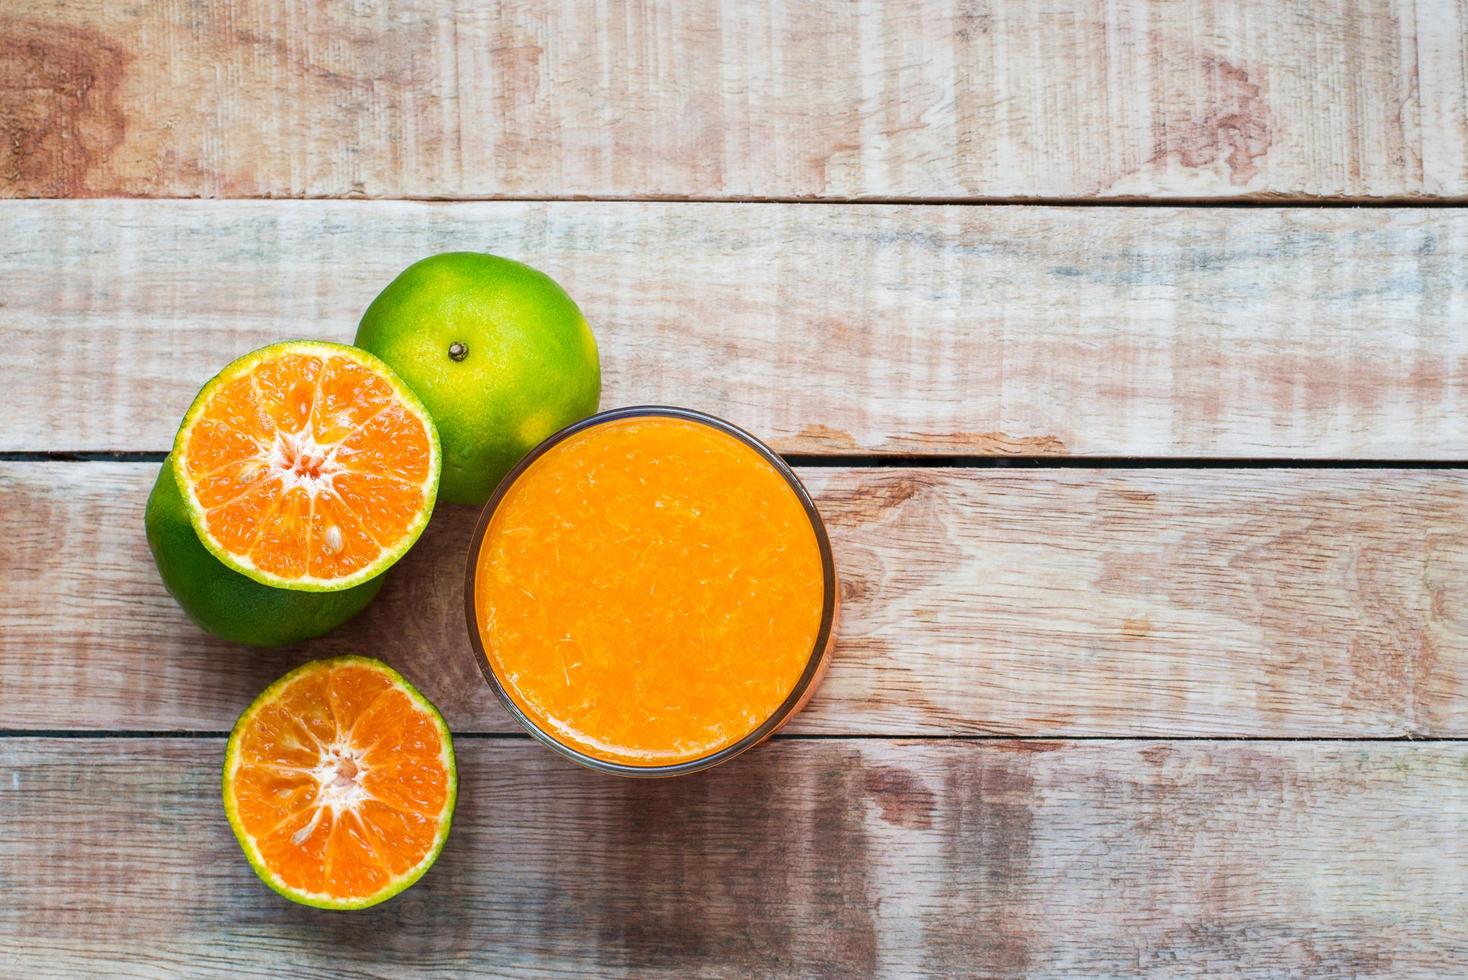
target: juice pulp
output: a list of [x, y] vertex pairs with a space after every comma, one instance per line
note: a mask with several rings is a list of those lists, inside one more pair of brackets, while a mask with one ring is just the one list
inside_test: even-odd
[[769, 719], [792, 692], [813, 655], [825, 600], [822, 557], [812, 521], [784, 476], [751, 446], [718, 428], [683, 418], [646, 416], [608, 421], [577, 432], [547, 450], [514, 481], [493, 513], [477, 558], [474, 600], [478, 630], [493, 672], [512, 700], [532, 722], [559, 742], [596, 759], [635, 766], [663, 766], [700, 759], [731, 746]]

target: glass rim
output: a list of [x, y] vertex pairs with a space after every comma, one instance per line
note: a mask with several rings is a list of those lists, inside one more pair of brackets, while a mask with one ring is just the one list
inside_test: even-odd
[[[569, 425], [543, 440], [508, 471], [486, 502], [470, 540], [465, 579], [465, 609], [471, 649], [482, 673], [501, 705], [527, 733], [555, 752], [589, 769], [615, 775], [646, 778], [675, 776], [704, 770], [732, 759], [765, 740], [802, 706], [821, 672], [831, 647], [837, 606], [837, 590], [834, 558], [825, 525], [807, 489], [784, 459], [753, 435], [724, 419], [692, 409], [662, 405], [638, 405], [601, 411]], [[526, 470], [551, 449], [580, 432], [612, 421], [650, 417], [664, 417], [691, 421], [724, 432], [752, 448], [780, 474], [800, 502], [815, 534], [822, 564], [823, 600], [820, 624], [804, 670], [789, 694], [764, 722], [732, 744], [700, 758], [667, 765], [641, 766], [602, 760], [563, 743], [523, 712], [497, 677], [480, 634], [475, 601], [479, 558], [493, 516], [511, 487]]]

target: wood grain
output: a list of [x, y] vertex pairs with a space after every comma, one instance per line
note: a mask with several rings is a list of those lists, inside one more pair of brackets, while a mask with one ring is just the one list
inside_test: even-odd
[[1344, 5], [1295, 0], [1002, 4], [998, 2], [793, 0], [763, 4], [605, 2], [592, 6], [526, 0], [496, 4], [407, 0], [358, 5], [239, 0], [201, 5], [18, 0], [0, 19], [0, 193], [6, 196], [433, 197], [555, 196], [880, 198], [1315, 197], [1460, 197], [1468, 191], [1464, 0], [1368, 0]]
[[527, 741], [459, 741], [461, 796], [452, 836], [436, 867], [411, 892], [363, 914], [319, 912], [290, 905], [255, 880], [223, 819], [218, 788], [223, 739], [0, 740], [0, 962], [21, 976], [206, 974], [313, 977], [405, 975], [868, 976], [1458, 976], [1468, 967], [1468, 748], [1461, 744], [1145, 743], [778, 741], [711, 773], [653, 784], [582, 772]]
[[[1193, 735], [1324, 737], [1468, 734], [1468, 472], [1446, 471], [806, 469], [801, 470], [828, 521], [844, 586], [841, 636], [831, 671], [791, 731], [833, 734]], [[143, 505], [157, 468], [149, 464], [0, 463], [0, 567], [6, 570], [0, 629], [0, 729], [226, 730], [259, 690], [294, 664], [328, 653], [355, 651], [378, 656], [399, 667], [441, 707], [456, 731], [513, 731], [476, 670], [463, 619], [462, 576], [474, 512], [446, 506], [364, 616], [334, 634], [295, 650], [256, 651], [211, 640], [189, 623], [162, 589], [142, 536]]]
[[1463, 459], [1468, 447], [1468, 210], [1026, 208], [558, 203], [429, 204], [394, 202], [0, 202], [0, 383], [9, 409], [0, 419], [0, 450], [162, 450], [199, 385], [237, 354], [294, 335], [349, 341], [362, 309], [399, 270], [423, 255], [452, 248], [487, 249], [531, 261], [559, 278], [585, 308], [601, 344], [606, 382], [603, 406], [666, 401], [723, 414], [788, 452]]

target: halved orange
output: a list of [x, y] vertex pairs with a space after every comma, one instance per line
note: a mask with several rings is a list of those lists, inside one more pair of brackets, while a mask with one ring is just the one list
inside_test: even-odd
[[440, 473], [440, 448], [436, 429], [420, 401], [386, 364], [365, 350], [325, 342], [294, 341], [268, 346], [233, 361], [200, 391], [179, 428], [172, 455], [175, 476], [199, 540], [226, 565], [264, 584], [290, 589], [327, 591], [349, 588], [379, 575], [405, 553], [425, 527], [433, 509]]
[[416, 882], [436, 860], [448, 835], [457, 793], [457, 774], [450, 732], [437, 710], [398, 673], [379, 661], [359, 656], [343, 656], [298, 667], [267, 688], [240, 717], [228, 740], [223, 775], [223, 795], [227, 817], [252, 867], [268, 886], [292, 901], [320, 908], [358, 909], [384, 902]]

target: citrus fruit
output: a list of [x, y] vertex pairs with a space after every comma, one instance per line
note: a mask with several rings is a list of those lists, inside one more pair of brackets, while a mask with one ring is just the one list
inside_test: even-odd
[[397, 672], [379, 661], [359, 656], [344, 656], [303, 665], [272, 684], [241, 715], [228, 739], [223, 774], [223, 799], [229, 822], [253, 869], [268, 886], [290, 900], [320, 908], [347, 909], [365, 908], [391, 898], [416, 882], [433, 865], [448, 835], [457, 793], [457, 776], [451, 736], [439, 712]]
[[266, 585], [297, 590], [343, 590], [373, 579], [405, 553], [426, 525], [434, 505], [439, 473], [439, 443], [433, 423], [417, 396], [379, 359], [352, 346], [294, 340], [269, 346], [237, 359], [203, 387], [184, 418], [174, 444], [171, 463], [186, 510], [201, 543], [226, 566]]
[[213, 634], [230, 641], [260, 646], [275, 646], [299, 642], [326, 633], [361, 611], [379, 591], [386, 577], [382, 574], [350, 589], [335, 591], [300, 591], [266, 586], [227, 567], [200, 543], [177, 485], [171, 464], [165, 461], [148, 499], [145, 520], [147, 538], [156, 564], [167, 589], [196, 623]]
[[509, 468], [545, 437], [598, 409], [601, 381], [597, 344], [581, 311], [563, 289], [548, 276], [522, 263], [482, 253], [454, 252], [431, 256], [410, 266], [382, 291], [364, 313], [354, 341], [389, 364], [425, 402], [441, 434], [443, 451], [442, 498], [455, 503], [482, 505]]

